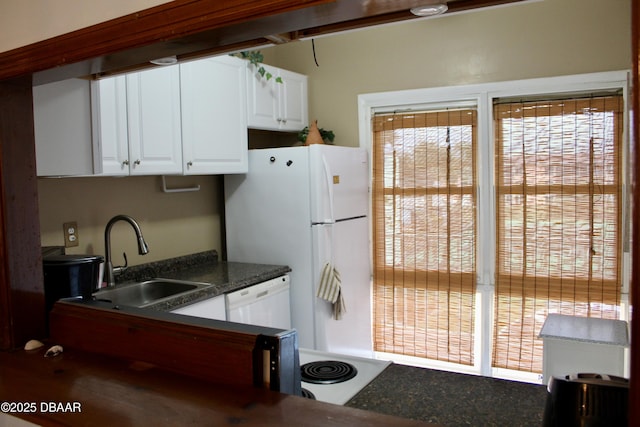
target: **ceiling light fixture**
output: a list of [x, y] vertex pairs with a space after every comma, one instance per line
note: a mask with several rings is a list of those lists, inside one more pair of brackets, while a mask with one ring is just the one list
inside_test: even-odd
[[172, 65], [176, 64], [178, 62], [177, 58], [174, 54], [173, 56], [171, 56], [150, 60], [149, 62], [155, 65], [162, 65], [160, 66]]
[[410, 9], [411, 13], [417, 16], [423, 17], [439, 15], [445, 13], [448, 9], [447, 3], [441, 3], [437, 4], [428, 5], [417, 7]]
[[273, 43], [278, 45], [280, 44], [284, 44], [292, 41], [292, 38], [288, 35], [290, 34], [275, 34], [271, 35], [264, 36], [264, 39], [265, 38]]

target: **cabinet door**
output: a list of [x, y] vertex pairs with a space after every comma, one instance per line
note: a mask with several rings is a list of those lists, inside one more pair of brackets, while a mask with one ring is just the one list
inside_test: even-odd
[[185, 175], [202, 174], [246, 173], [248, 169], [247, 156], [248, 152], [247, 131], [245, 61], [229, 56], [222, 56], [180, 64], [183, 161], [183, 171]]
[[[253, 65], [248, 65], [247, 80], [248, 95], [247, 102], [248, 126], [257, 129], [288, 131], [300, 131], [308, 124], [307, 85], [307, 76], [274, 67], [267, 66], [274, 77], [268, 81], [257, 73]], [[275, 82], [278, 76], [282, 79], [282, 83]]]
[[285, 70], [279, 70], [283, 83], [278, 85], [280, 96], [280, 101], [279, 106], [280, 110], [279, 119], [280, 130], [299, 131], [308, 125], [308, 107], [307, 84], [307, 76]]
[[126, 79], [125, 75], [121, 75], [92, 82], [92, 97], [94, 132], [98, 139], [102, 153], [102, 175], [118, 176], [123, 175], [129, 175], [129, 163], [126, 94]]
[[127, 108], [129, 135], [129, 158], [131, 175], [170, 174], [182, 174], [181, 124], [180, 109], [180, 74], [178, 65], [161, 67], [147, 71], [133, 73], [126, 75], [127, 91]]
[[70, 79], [62, 81], [33, 87], [34, 123], [37, 169], [37, 176], [59, 176], [92, 175], [101, 171], [99, 147], [93, 137], [91, 123], [91, 82], [84, 79]]
[[218, 296], [199, 302], [171, 311], [174, 313], [217, 320], [226, 320], [225, 299], [223, 294]]
[[[279, 101], [280, 96], [278, 87], [280, 84], [275, 82], [275, 77], [268, 81], [258, 73], [256, 67], [247, 62], [247, 70], [246, 74], [247, 84], [247, 117], [248, 127], [257, 129], [276, 130], [279, 128], [279, 117], [280, 112]], [[269, 70], [277, 76], [278, 69], [272, 68]]]

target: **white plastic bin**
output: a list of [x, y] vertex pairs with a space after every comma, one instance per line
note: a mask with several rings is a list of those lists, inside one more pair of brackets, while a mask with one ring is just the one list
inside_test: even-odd
[[552, 376], [560, 377], [581, 372], [590, 373], [598, 373], [624, 377], [625, 370], [624, 349], [629, 346], [629, 340], [627, 323], [619, 320], [592, 318], [554, 314], [549, 314], [542, 328], [539, 336], [543, 341], [543, 384], [547, 384]]

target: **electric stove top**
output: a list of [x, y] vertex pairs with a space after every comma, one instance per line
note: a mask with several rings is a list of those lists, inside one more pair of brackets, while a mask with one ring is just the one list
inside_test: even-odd
[[[382, 372], [392, 362], [354, 356], [323, 352], [306, 349], [299, 349], [299, 357], [303, 380], [301, 384], [303, 391], [303, 395], [313, 395], [316, 400], [335, 404], [343, 405]], [[305, 381], [305, 369], [310, 371], [311, 375], [319, 378], [310, 378], [314, 382]], [[319, 364], [315, 362], [331, 362]]]

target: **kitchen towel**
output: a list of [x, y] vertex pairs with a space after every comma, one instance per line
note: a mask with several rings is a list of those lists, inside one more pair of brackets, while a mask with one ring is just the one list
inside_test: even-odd
[[316, 296], [332, 303], [333, 309], [333, 317], [337, 320], [341, 320], [343, 313], [346, 313], [346, 308], [341, 289], [341, 280], [339, 272], [328, 263], [326, 263], [323, 269], [318, 287]]

